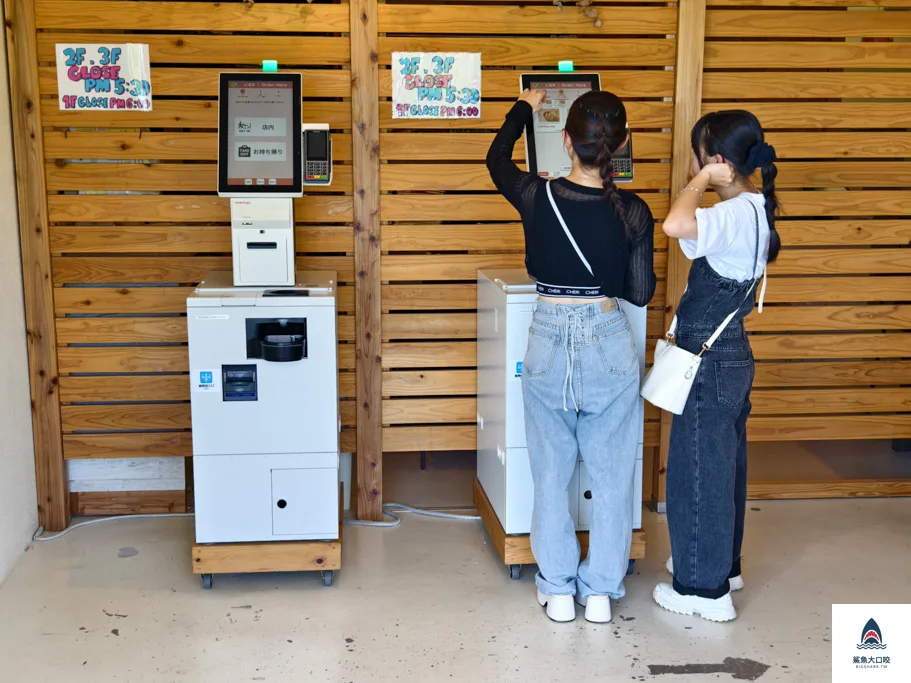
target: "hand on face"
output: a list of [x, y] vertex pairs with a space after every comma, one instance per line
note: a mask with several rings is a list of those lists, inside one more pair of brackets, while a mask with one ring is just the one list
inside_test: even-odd
[[540, 111], [543, 102], [547, 94], [546, 90], [525, 89], [519, 97], [519, 101], [524, 101], [530, 104], [534, 112]]
[[707, 175], [709, 185], [715, 188], [725, 188], [730, 187], [734, 184], [735, 174], [732, 166], [727, 163], [711, 163], [706, 165], [702, 168], [701, 172]]
[[706, 159], [704, 165], [694, 150], [691, 154], [691, 168], [694, 179], [698, 175], [702, 174], [706, 179], [707, 183], [714, 188], [724, 188], [732, 186], [735, 180], [735, 173], [733, 167], [725, 161], [719, 154]]

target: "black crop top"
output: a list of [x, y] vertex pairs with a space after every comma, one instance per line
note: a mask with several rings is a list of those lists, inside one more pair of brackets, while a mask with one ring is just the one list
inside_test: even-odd
[[601, 189], [579, 185], [562, 178], [550, 183], [555, 200], [574, 239], [590, 264], [595, 275], [589, 273], [562, 229], [548, 199], [544, 179], [519, 169], [512, 160], [513, 149], [532, 113], [529, 103], [519, 101], [510, 110], [487, 155], [487, 167], [497, 188], [519, 212], [524, 226], [527, 271], [537, 281], [539, 294], [562, 297], [589, 298], [604, 296], [622, 298], [635, 305], [644, 306], [652, 299], [656, 285], [653, 263], [654, 221], [646, 202], [634, 194], [618, 190], [625, 207], [629, 234]]

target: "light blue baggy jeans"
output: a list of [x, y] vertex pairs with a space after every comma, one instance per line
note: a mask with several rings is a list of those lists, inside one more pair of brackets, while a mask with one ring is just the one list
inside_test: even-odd
[[[632, 534], [632, 506], [638, 432], [641, 427], [636, 421], [640, 373], [632, 332], [622, 308], [602, 314], [601, 304], [565, 305], [539, 302], [534, 313], [522, 374], [527, 443], [534, 488], [534, 504], [530, 544], [539, 568], [535, 583], [544, 594], [608, 595], [615, 599], [623, 596]], [[592, 513], [588, 556], [580, 563], [580, 549], [569, 505], [569, 487], [580, 452], [592, 481]]]

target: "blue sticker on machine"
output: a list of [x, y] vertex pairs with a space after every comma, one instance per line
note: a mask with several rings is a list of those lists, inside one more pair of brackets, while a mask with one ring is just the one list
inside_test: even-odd
[[516, 376], [521, 376], [522, 374], [523, 362], [517, 362], [516, 365]]
[[209, 385], [213, 384], [213, 373], [210, 371], [200, 371], [200, 384], [205, 385]]

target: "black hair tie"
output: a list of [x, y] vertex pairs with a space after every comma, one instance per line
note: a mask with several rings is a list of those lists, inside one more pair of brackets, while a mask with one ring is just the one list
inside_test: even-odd
[[775, 162], [777, 158], [776, 152], [773, 146], [765, 142], [761, 142], [753, 146], [748, 154], [746, 163], [749, 169], [755, 169], [760, 168], [769, 162]]

